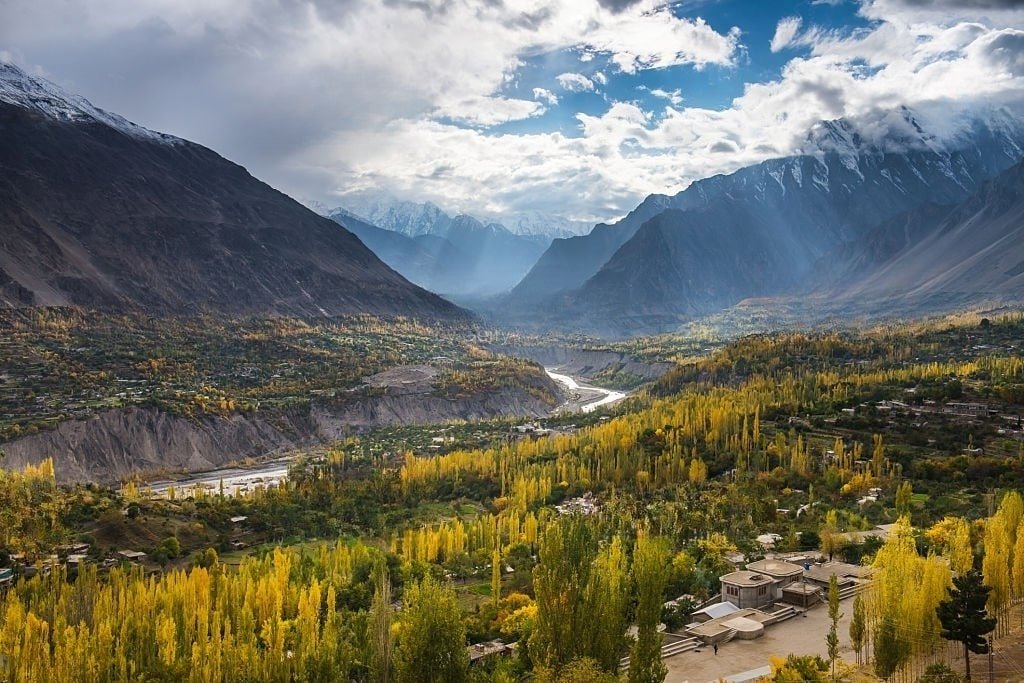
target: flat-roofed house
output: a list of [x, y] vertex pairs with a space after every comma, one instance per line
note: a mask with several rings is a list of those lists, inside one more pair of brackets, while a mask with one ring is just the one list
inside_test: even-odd
[[764, 559], [749, 563], [745, 566], [750, 571], [770, 577], [773, 581], [774, 599], [782, 599], [782, 592], [785, 587], [802, 579], [804, 571], [802, 566], [782, 560], [774, 559]]
[[774, 579], [766, 574], [748, 570], [740, 570], [721, 576], [722, 592], [723, 599], [742, 609], [749, 608], [760, 608], [775, 602]]
[[831, 577], [835, 576], [840, 590], [868, 582], [871, 572], [870, 567], [834, 561], [812, 566], [805, 571], [805, 581], [819, 586], [827, 590]]

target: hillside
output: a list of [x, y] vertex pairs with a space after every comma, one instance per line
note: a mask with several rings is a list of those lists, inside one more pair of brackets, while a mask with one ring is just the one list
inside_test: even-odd
[[821, 288], [821, 295], [840, 303], [865, 307], [899, 304], [932, 308], [986, 301], [1019, 301], [1024, 291], [1024, 170], [1021, 162], [984, 185], [966, 201], [952, 208], [925, 207], [873, 231], [864, 242], [846, 247], [846, 261], [866, 266], [851, 270], [835, 284]]
[[356, 313], [437, 318], [466, 319], [468, 314], [447, 301], [412, 284], [384, 264], [353, 235], [251, 176], [246, 170], [199, 145], [138, 127], [11, 65], [0, 65], [0, 301], [5, 306], [79, 306], [108, 310], [145, 310], [150, 313], [327, 316]]
[[590, 236], [561, 241], [550, 249], [506, 301], [514, 320], [564, 329], [582, 329], [616, 337], [675, 329], [681, 322], [725, 308], [747, 298], [786, 295], [809, 285], [821, 260], [841, 246], [865, 238], [875, 227], [921, 206], [962, 202], [988, 179], [1020, 160], [1024, 143], [1021, 124], [1003, 111], [973, 122], [957, 136], [942, 142], [927, 133], [907, 109], [886, 114], [884, 136], [872, 138], [861, 132], [869, 127], [865, 122], [835, 121], [822, 123], [807, 136], [804, 154], [767, 161], [730, 174], [698, 181], [673, 198], [651, 197], [616, 226], [598, 226]]

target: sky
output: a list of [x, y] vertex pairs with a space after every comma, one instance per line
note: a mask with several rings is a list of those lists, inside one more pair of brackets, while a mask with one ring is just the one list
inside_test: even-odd
[[675, 193], [699, 179], [795, 151], [813, 122], [905, 106], [940, 116], [994, 106], [1018, 106], [1024, 98], [1024, 0], [203, 0], [0, 0], [0, 60], [11, 61], [139, 124], [205, 144], [297, 199], [344, 207], [347, 195], [389, 195], [415, 201], [432, 201], [448, 211], [494, 217], [539, 214], [585, 222], [609, 220], [626, 213], [650, 193]]

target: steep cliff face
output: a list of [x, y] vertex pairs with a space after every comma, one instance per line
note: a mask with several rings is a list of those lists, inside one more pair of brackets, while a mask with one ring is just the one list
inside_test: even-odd
[[[554, 406], [534, 392], [518, 387], [504, 387], [487, 394], [449, 399], [434, 395], [404, 394], [359, 397], [338, 405], [318, 405], [294, 411], [192, 420], [150, 408], [104, 411], [89, 419], [63, 422], [52, 430], [8, 442], [0, 448], [6, 455], [0, 465], [14, 470], [53, 457], [58, 483], [92, 482], [114, 484], [136, 474], [210, 470], [247, 458], [261, 458], [338, 439], [364, 429], [381, 426], [442, 423], [454, 420], [470, 420], [512, 416], [539, 417], [548, 414]], [[560, 397], [558, 386], [552, 382], [548, 389]]]

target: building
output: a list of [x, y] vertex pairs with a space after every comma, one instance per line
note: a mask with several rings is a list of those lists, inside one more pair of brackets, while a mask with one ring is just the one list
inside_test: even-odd
[[693, 612], [691, 617], [695, 623], [702, 623], [725, 617], [738, 611], [739, 609], [736, 605], [727, 601], [713, 604], [700, 609]]
[[782, 602], [806, 609], [820, 602], [825, 602], [824, 591], [822, 588], [814, 584], [803, 582], [799, 582], [788, 585], [782, 589]]
[[515, 651], [516, 643], [508, 644], [504, 643], [499, 640], [497, 640], [471, 645], [467, 647], [471, 667], [486, 660], [495, 657], [506, 656]]
[[784, 588], [802, 579], [804, 571], [803, 567], [797, 564], [777, 559], [764, 559], [747, 564], [745, 569], [771, 578], [773, 583], [773, 599], [778, 600], [782, 598]]
[[145, 561], [147, 554], [143, 552], [130, 550], [123, 550], [116, 552], [119, 558], [124, 561], [139, 563]]
[[70, 568], [77, 568], [88, 562], [88, 555], [83, 553], [77, 553], [66, 556], [66, 565]]
[[752, 608], [756, 609], [769, 605], [775, 601], [774, 579], [766, 574], [747, 570], [740, 570], [721, 576], [722, 594], [723, 599], [742, 609]]
[[836, 576], [838, 587], [842, 593], [845, 589], [852, 589], [868, 581], [871, 571], [870, 567], [849, 564], [842, 562], [835, 561], [811, 566], [805, 570], [804, 574], [806, 582], [828, 590], [831, 577]]

